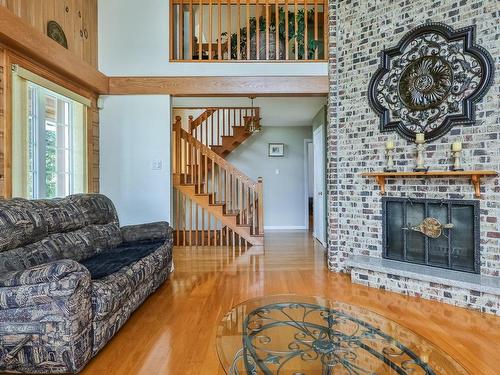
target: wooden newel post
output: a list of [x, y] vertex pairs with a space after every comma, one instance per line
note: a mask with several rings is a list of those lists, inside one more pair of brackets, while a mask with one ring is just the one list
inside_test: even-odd
[[263, 179], [262, 177], [258, 177], [256, 188], [258, 203], [257, 213], [258, 215], [258, 231], [259, 235], [263, 235], [264, 233], [264, 225], [263, 192]]
[[188, 118], [188, 124], [189, 134], [192, 134], [193, 132], [192, 124], [193, 120], [193, 115], [189, 115]]

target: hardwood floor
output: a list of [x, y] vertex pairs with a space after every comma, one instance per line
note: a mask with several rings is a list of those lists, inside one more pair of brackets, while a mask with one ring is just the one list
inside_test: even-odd
[[429, 340], [456, 359], [474, 375], [500, 373], [500, 318], [434, 302], [351, 284], [349, 276], [332, 273], [326, 269], [324, 249], [305, 232], [266, 233], [265, 247], [247, 249], [178, 247], [174, 248], [175, 271], [171, 278], [137, 310], [117, 335], [91, 362], [82, 373], [86, 375], [141, 374], [146, 375], [167, 374], [171, 375], [206, 374], [222, 375], [215, 348], [216, 327], [223, 314], [233, 306], [247, 299], [272, 294], [290, 293], [323, 296], [331, 299], [359, 305], [381, 314], [416, 332]]

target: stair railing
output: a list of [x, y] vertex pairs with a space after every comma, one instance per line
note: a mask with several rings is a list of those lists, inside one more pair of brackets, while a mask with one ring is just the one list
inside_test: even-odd
[[[196, 139], [203, 144], [209, 147], [222, 145], [223, 137], [228, 136], [233, 136], [236, 128], [241, 128], [251, 133], [260, 129], [260, 117], [259, 108], [255, 107], [209, 107], [199, 116], [196, 119], [189, 115], [188, 125], [189, 133]], [[192, 110], [201, 108], [189, 108]]]
[[173, 126], [173, 143], [174, 153], [173, 172], [176, 183], [194, 185], [196, 194], [208, 195], [210, 204], [215, 205], [222, 205], [226, 215], [236, 215], [238, 226], [250, 226], [250, 233], [254, 235], [264, 235], [263, 182], [261, 177], [255, 182], [182, 128], [181, 119], [178, 115]]

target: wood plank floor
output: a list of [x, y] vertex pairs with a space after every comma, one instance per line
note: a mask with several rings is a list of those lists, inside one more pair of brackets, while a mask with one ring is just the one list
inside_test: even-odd
[[206, 374], [222, 375], [215, 348], [216, 327], [223, 314], [233, 306], [247, 299], [271, 294], [294, 293], [302, 295], [315, 295], [362, 306], [385, 316], [414, 331], [431, 341], [456, 359], [474, 375], [483, 374], [500, 374], [500, 318], [434, 302], [351, 284], [348, 276], [329, 272], [326, 267], [324, 249], [305, 232], [275, 233], [266, 233], [265, 247], [248, 249], [176, 247], [174, 251], [176, 271], [169, 280], [137, 310], [117, 335], [86, 368], [81, 374], [90, 375], [138, 374], [145, 375], [167, 374], [171, 375]]

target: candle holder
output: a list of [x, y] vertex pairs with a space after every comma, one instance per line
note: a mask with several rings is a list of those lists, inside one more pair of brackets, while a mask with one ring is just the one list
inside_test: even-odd
[[454, 164], [452, 168], [452, 171], [464, 171], [464, 170], [461, 166], [461, 151], [454, 151], [452, 152], [454, 159]]
[[425, 166], [424, 156], [425, 146], [424, 147], [425, 141], [422, 137], [417, 137], [415, 141], [417, 145], [417, 164], [415, 168], [412, 170], [415, 172], [425, 172], [429, 169]]
[[384, 168], [384, 172], [396, 172], [396, 170], [394, 166], [393, 154], [394, 152], [394, 147], [395, 146], [387, 144], [385, 152], [386, 158], [386, 167]]

